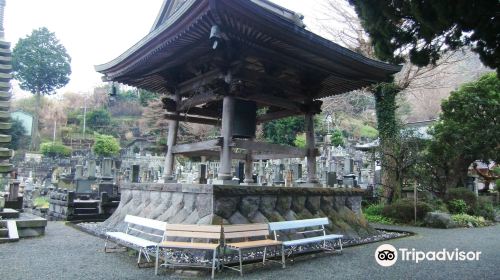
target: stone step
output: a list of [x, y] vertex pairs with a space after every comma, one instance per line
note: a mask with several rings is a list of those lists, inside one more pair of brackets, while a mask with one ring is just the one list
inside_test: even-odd
[[74, 202], [73, 205], [76, 208], [90, 208], [94, 209], [99, 207], [99, 202], [84, 202], [80, 201], [78, 202]]
[[7, 227], [8, 235], [9, 236], [0, 238], [0, 243], [8, 242], [12, 242], [20, 240], [19, 239], [19, 235], [17, 229], [16, 221], [10, 220], [7, 221]]
[[1, 40], [0, 41], [0, 47], [7, 48], [9, 48], [10, 50], [11, 43], [7, 41]]
[[[0, 101], [0, 108], [10, 108], [10, 101]], [[1, 76], [1, 72], [0, 74]]]
[[12, 136], [11, 135], [1, 134], [0, 135], [0, 143], [7, 143], [11, 142], [12, 138]]
[[4, 91], [0, 91], [0, 99], [3, 100], [9, 100], [11, 98], [11, 94], [8, 92]]
[[[8, 130], [12, 127], [12, 123], [2, 122], [0, 122], [0, 130]], [[0, 102], [2, 102], [1, 100]]]
[[7, 56], [4, 55], [0, 56], [0, 63], [5, 62], [9, 62], [9, 64], [12, 60], [12, 57], [11, 56]]
[[0, 72], [5, 73], [10, 73], [12, 70], [12, 65], [8, 64], [0, 64]]
[[0, 80], [2, 80], [4, 82], [9, 82], [12, 78], [12, 74], [8, 73], [4, 73], [0, 72]]
[[97, 214], [99, 213], [99, 209], [95, 208], [76, 208], [74, 209], [74, 213], [75, 215], [88, 214]]
[[7, 163], [0, 163], [0, 173], [6, 173], [11, 172], [13, 168], [13, 164]]
[[11, 86], [9, 82], [5, 82], [4, 80], [4, 82], [0, 81], [0, 88], [4, 90], [2, 91], [6, 91], [10, 90]]

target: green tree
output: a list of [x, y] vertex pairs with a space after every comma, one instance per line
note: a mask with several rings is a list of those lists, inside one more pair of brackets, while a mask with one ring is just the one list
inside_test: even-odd
[[66, 50], [53, 33], [46, 28], [42, 27], [33, 31], [29, 36], [20, 39], [13, 50], [12, 57], [12, 61], [14, 78], [19, 81], [20, 88], [35, 94], [36, 100], [33, 127], [34, 135], [32, 135], [32, 150], [38, 150], [39, 142], [39, 131], [38, 126], [40, 110], [40, 101], [41, 95], [48, 95], [53, 94], [55, 90], [64, 87], [69, 81], [69, 77], [71, 73], [71, 59]]
[[444, 51], [455, 50], [465, 46], [471, 47], [474, 52], [478, 53], [484, 64], [499, 71], [500, 61], [500, 35], [500, 22], [499, 18], [500, 2], [496, 0], [475, 0], [431, 1], [420, 0], [408, 1], [380, 0], [367, 1], [363, 0], [349, 0], [350, 4], [354, 6], [364, 28], [369, 35], [377, 57], [383, 60], [398, 63], [403, 62], [409, 53], [410, 62], [418, 66], [423, 66], [436, 63]]
[[290, 117], [276, 120], [265, 123], [263, 126], [264, 137], [271, 143], [289, 145], [293, 146], [297, 134], [304, 131], [304, 117], [299, 116], [297, 117]]
[[158, 94], [148, 91], [140, 89], [138, 90], [139, 96], [139, 100], [140, 104], [144, 107], [147, 107], [149, 104], [149, 102], [154, 100], [158, 98]]
[[12, 139], [9, 145], [9, 148], [13, 150], [17, 150], [23, 146], [23, 140], [25, 136], [26, 130], [21, 121], [17, 119], [12, 119], [12, 125], [10, 129], [10, 133], [9, 133], [12, 137]]
[[306, 137], [305, 133], [299, 133], [301, 134], [297, 134], [295, 139], [294, 142], [294, 146], [301, 148], [305, 148], [306, 146]]
[[331, 144], [336, 147], [340, 146], [344, 146], [344, 136], [342, 132], [338, 129], [334, 129], [331, 135]]
[[86, 122], [89, 127], [94, 130], [99, 131], [104, 131], [108, 129], [108, 128], [111, 124], [111, 117], [108, 111], [104, 109], [97, 109], [87, 113], [86, 118]]
[[93, 150], [96, 155], [106, 157], [114, 156], [118, 154], [120, 150], [120, 145], [117, 139], [112, 136], [108, 135], [106, 135], [96, 134], [95, 139], [94, 145], [93, 146]]
[[66, 157], [71, 155], [72, 149], [60, 143], [46, 142], [48, 143], [42, 143], [40, 147], [40, 151], [44, 156], [53, 157]]
[[459, 90], [452, 92], [449, 98], [442, 103], [442, 113], [439, 121], [433, 128], [431, 132], [433, 138], [429, 145], [427, 154], [430, 165], [429, 169], [434, 171], [429, 173], [438, 184], [437, 189], [445, 193], [450, 187], [464, 186], [469, 167], [476, 160], [487, 162], [491, 161], [500, 162], [500, 125], [499, 121], [500, 113], [500, 82], [495, 72], [483, 76], [477, 81], [462, 85]]

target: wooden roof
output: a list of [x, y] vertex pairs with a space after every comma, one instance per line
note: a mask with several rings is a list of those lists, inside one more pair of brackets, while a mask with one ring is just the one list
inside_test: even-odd
[[[223, 82], [228, 68], [233, 68], [234, 77], [248, 85], [249, 91], [260, 92], [263, 98], [272, 97], [290, 98], [300, 103], [347, 92], [390, 79], [391, 75], [399, 71], [401, 66], [389, 64], [370, 59], [349, 50], [304, 29], [300, 15], [265, 0], [166, 0], [150, 33], [124, 53], [110, 62], [95, 67], [96, 70], [104, 75], [104, 80], [115, 81], [140, 88], [166, 94], [172, 93], [174, 89], [184, 86], [182, 93], [185, 98], [200, 94], [199, 86], [206, 90], [206, 79]], [[219, 27], [227, 44], [227, 52], [223, 54], [213, 50], [209, 37], [213, 26]]]

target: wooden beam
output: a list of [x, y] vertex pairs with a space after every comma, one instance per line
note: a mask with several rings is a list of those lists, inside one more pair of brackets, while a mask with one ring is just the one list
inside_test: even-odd
[[178, 104], [177, 109], [179, 111], [186, 111], [196, 106], [204, 104], [210, 102], [221, 100], [222, 100], [224, 96], [216, 94], [212, 91], [208, 91], [203, 93], [202, 93], [194, 95], [194, 96], [189, 98], [182, 101]]
[[279, 159], [298, 158], [305, 158], [302, 156], [297, 156], [295, 157], [288, 154], [281, 154], [263, 153], [254, 153], [256, 154], [252, 154], [252, 159], [256, 161], [259, 160], [272, 160]]
[[180, 154], [184, 153], [200, 151], [211, 150], [219, 148], [222, 144], [222, 140], [223, 139], [219, 138], [217, 139], [209, 140], [195, 143], [183, 144], [181, 144], [173, 146], [172, 151], [175, 154]]
[[190, 115], [195, 115], [212, 118], [221, 118], [221, 112], [218, 112], [213, 110], [197, 107], [193, 107], [184, 112]]
[[303, 113], [290, 110], [281, 110], [279, 111], [267, 113], [263, 115], [257, 116], [257, 124], [259, 124], [270, 121], [274, 120], [288, 117], [293, 116], [301, 115]]
[[299, 103], [291, 101], [291, 100], [283, 98], [268, 94], [269, 95], [263, 94], [243, 94], [236, 97], [240, 99], [252, 101], [269, 106], [273, 106], [299, 112], [303, 111], [303, 105]]
[[[297, 155], [298, 154], [293, 155], [286, 153], [252, 153], [252, 159], [257, 161], [258, 160], [277, 159], [297, 158], [303, 158], [307, 156], [305, 154]], [[315, 153], [317, 157], [319, 154], [319, 152], [316, 148]]]
[[[220, 157], [220, 153], [219, 151], [205, 150], [206, 151], [187, 152], [176, 155], [181, 155], [187, 157], [199, 157], [204, 156], [208, 158], [217, 159], [217, 161]], [[236, 153], [232, 152], [232, 158], [238, 160], [245, 160], [246, 158], [246, 154]]]
[[238, 139], [233, 139], [233, 147], [238, 148], [255, 151], [262, 152], [268, 152], [276, 154], [287, 154], [291, 157], [305, 157], [307, 154], [307, 150], [295, 147], [288, 146], [254, 141]]
[[207, 86], [208, 85], [212, 83], [216, 80], [224, 80], [224, 76], [222, 72], [218, 69], [214, 69], [205, 73], [183, 82], [179, 84], [177, 88], [179, 92], [181, 95], [185, 95], [189, 93], [197, 90], [201, 87]]
[[241, 79], [253, 82], [257, 81], [261, 82], [264, 86], [275, 88], [283, 91], [286, 93], [305, 98], [304, 92], [307, 90], [299, 83], [292, 81], [286, 81], [262, 72], [252, 70], [245, 68], [240, 70], [235, 74], [235, 78], [241, 78]]
[[184, 115], [177, 115], [173, 114], [165, 113], [164, 118], [168, 120], [175, 120], [185, 122], [196, 123], [201, 124], [212, 125], [216, 126], [220, 124], [219, 120], [211, 118], [206, 118], [196, 117]]

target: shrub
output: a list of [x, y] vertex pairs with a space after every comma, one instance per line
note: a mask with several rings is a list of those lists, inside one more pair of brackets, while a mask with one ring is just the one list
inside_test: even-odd
[[73, 150], [69, 147], [65, 146], [61, 143], [57, 143], [57, 142], [53, 143], [50, 142], [46, 143], [42, 143], [40, 147], [40, 151], [44, 156], [53, 157], [70, 156], [72, 151]]
[[494, 221], [495, 217], [495, 211], [492, 203], [488, 199], [483, 197], [479, 197], [475, 206], [472, 210], [473, 214], [476, 216], [481, 216], [488, 220]]
[[469, 208], [465, 201], [461, 199], [456, 199], [448, 202], [448, 208], [451, 214], [466, 214]]
[[467, 227], [470, 222], [474, 227], [481, 227], [489, 225], [488, 223], [483, 217], [473, 216], [466, 214], [457, 214], [452, 216], [453, 221], [459, 226], [466, 227]]
[[450, 212], [446, 203], [442, 200], [438, 198], [431, 198], [427, 199], [428, 198], [420, 200], [426, 202], [433, 207], [433, 211], [437, 211], [441, 212], [446, 213]]
[[385, 217], [381, 215], [370, 215], [365, 213], [365, 217], [367, 221], [374, 223], [387, 224], [395, 224], [395, 222], [393, 219]]
[[363, 210], [363, 213], [366, 215], [381, 215], [384, 208], [384, 204], [372, 204], [368, 206]]
[[[384, 206], [382, 213], [385, 217], [391, 218], [397, 222], [406, 223], [410, 222], [414, 220], [414, 201], [410, 199], [401, 199], [396, 201], [389, 205]], [[428, 212], [432, 211], [432, 206], [426, 202], [418, 201], [417, 204], [417, 220], [422, 220]]]
[[38, 197], [34, 199], [33, 205], [37, 208], [49, 208], [49, 201], [47, 197]]
[[107, 135], [101, 135], [97, 134], [95, 137], [95, 141], [93, 146], [93, 150], [96, 155], [105, 157], [117, 155], [119, 153], [120, 149], [120, 145], [117, 139], [116, 140], [113, 136]]
[[450, 201], [455, 200], [463, 200], [469, 206], [469, 210], [475, 207], [477, 201], [477, 197], [475, 193], [465, 188], [451, 188], [453, 189], [449, 189], [445, 197], [445, 200], [448, 205], [449, 200]]

